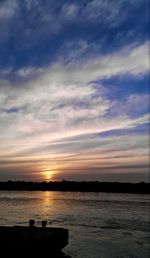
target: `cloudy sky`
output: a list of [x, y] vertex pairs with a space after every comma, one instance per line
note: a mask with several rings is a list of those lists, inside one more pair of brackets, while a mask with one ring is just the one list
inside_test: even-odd
[[149, 0], [30, 0], [0, 0], [0, 180], [33, 180], [37, 181], [54, 180], [85, 180], [120, 181], [148, 181], [149, 165], [149, 61], [148, 57], [149, 47]]

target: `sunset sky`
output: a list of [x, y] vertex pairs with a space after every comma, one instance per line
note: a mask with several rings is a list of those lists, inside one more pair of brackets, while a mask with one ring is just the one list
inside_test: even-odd
[[55, 180], [77, 180], [122, 181], [136, 182], [148, 180], [149, 168], [149, 63], [148, 55], [149, 49], [149, 0], [30, 0], [0, 0], [0, 180], [32, 180], [36, 181]]

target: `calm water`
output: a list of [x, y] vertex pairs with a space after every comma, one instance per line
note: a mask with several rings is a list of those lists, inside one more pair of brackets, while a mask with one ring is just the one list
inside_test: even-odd
[[36, 191], [29, 192], [25, 191], [21, 192], [15, 191], [0, 191], [0, 225], [28, 225], [28, 219], [35, 219], [37, 227], [41, 224], [41, 220], [48, 220], [48, 226], [57, 226], [69, 228], [69, 245], [63, 249], [63, 252], [73, 258], [149, 258], [149, 225], [150, 219], [149, 200], [149, 195], [127, 194], [101, 193], [60, 192]]

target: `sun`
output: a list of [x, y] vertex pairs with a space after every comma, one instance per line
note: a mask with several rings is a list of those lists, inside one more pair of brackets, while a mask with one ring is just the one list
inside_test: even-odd
[[52, 180], [54, 176], [55, 172], [52, 170], [48, 170], [44, 171], [44, 176], [46, 181]]
[[40, 176], [40, 180], [47, 181], [47, 182], [50, 181], [54, 180], [56, 177], [57, 172], [58, 174], [58, 167], [57, 169], [56, 165], [50, 166], [46, 164], [43, 164], [40, 168], [40, 174], [39, 172]]
[[45, 179], [47, 180], [51, 180], [52, 179], [54, 175], [54, 171], [52, 170], [48, 170], [44, 172]]

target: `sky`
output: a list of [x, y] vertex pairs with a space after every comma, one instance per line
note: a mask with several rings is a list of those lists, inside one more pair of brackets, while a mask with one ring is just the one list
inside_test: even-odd
[[91, 181], [97, 180], [102, 181], [139, 182], [149, 180], [149, 60], [149, 31], [150, 13], [149, 0], [30, 0], [0, 0], [0, 181], [10, 180], [43, 181], [60, 180]]

